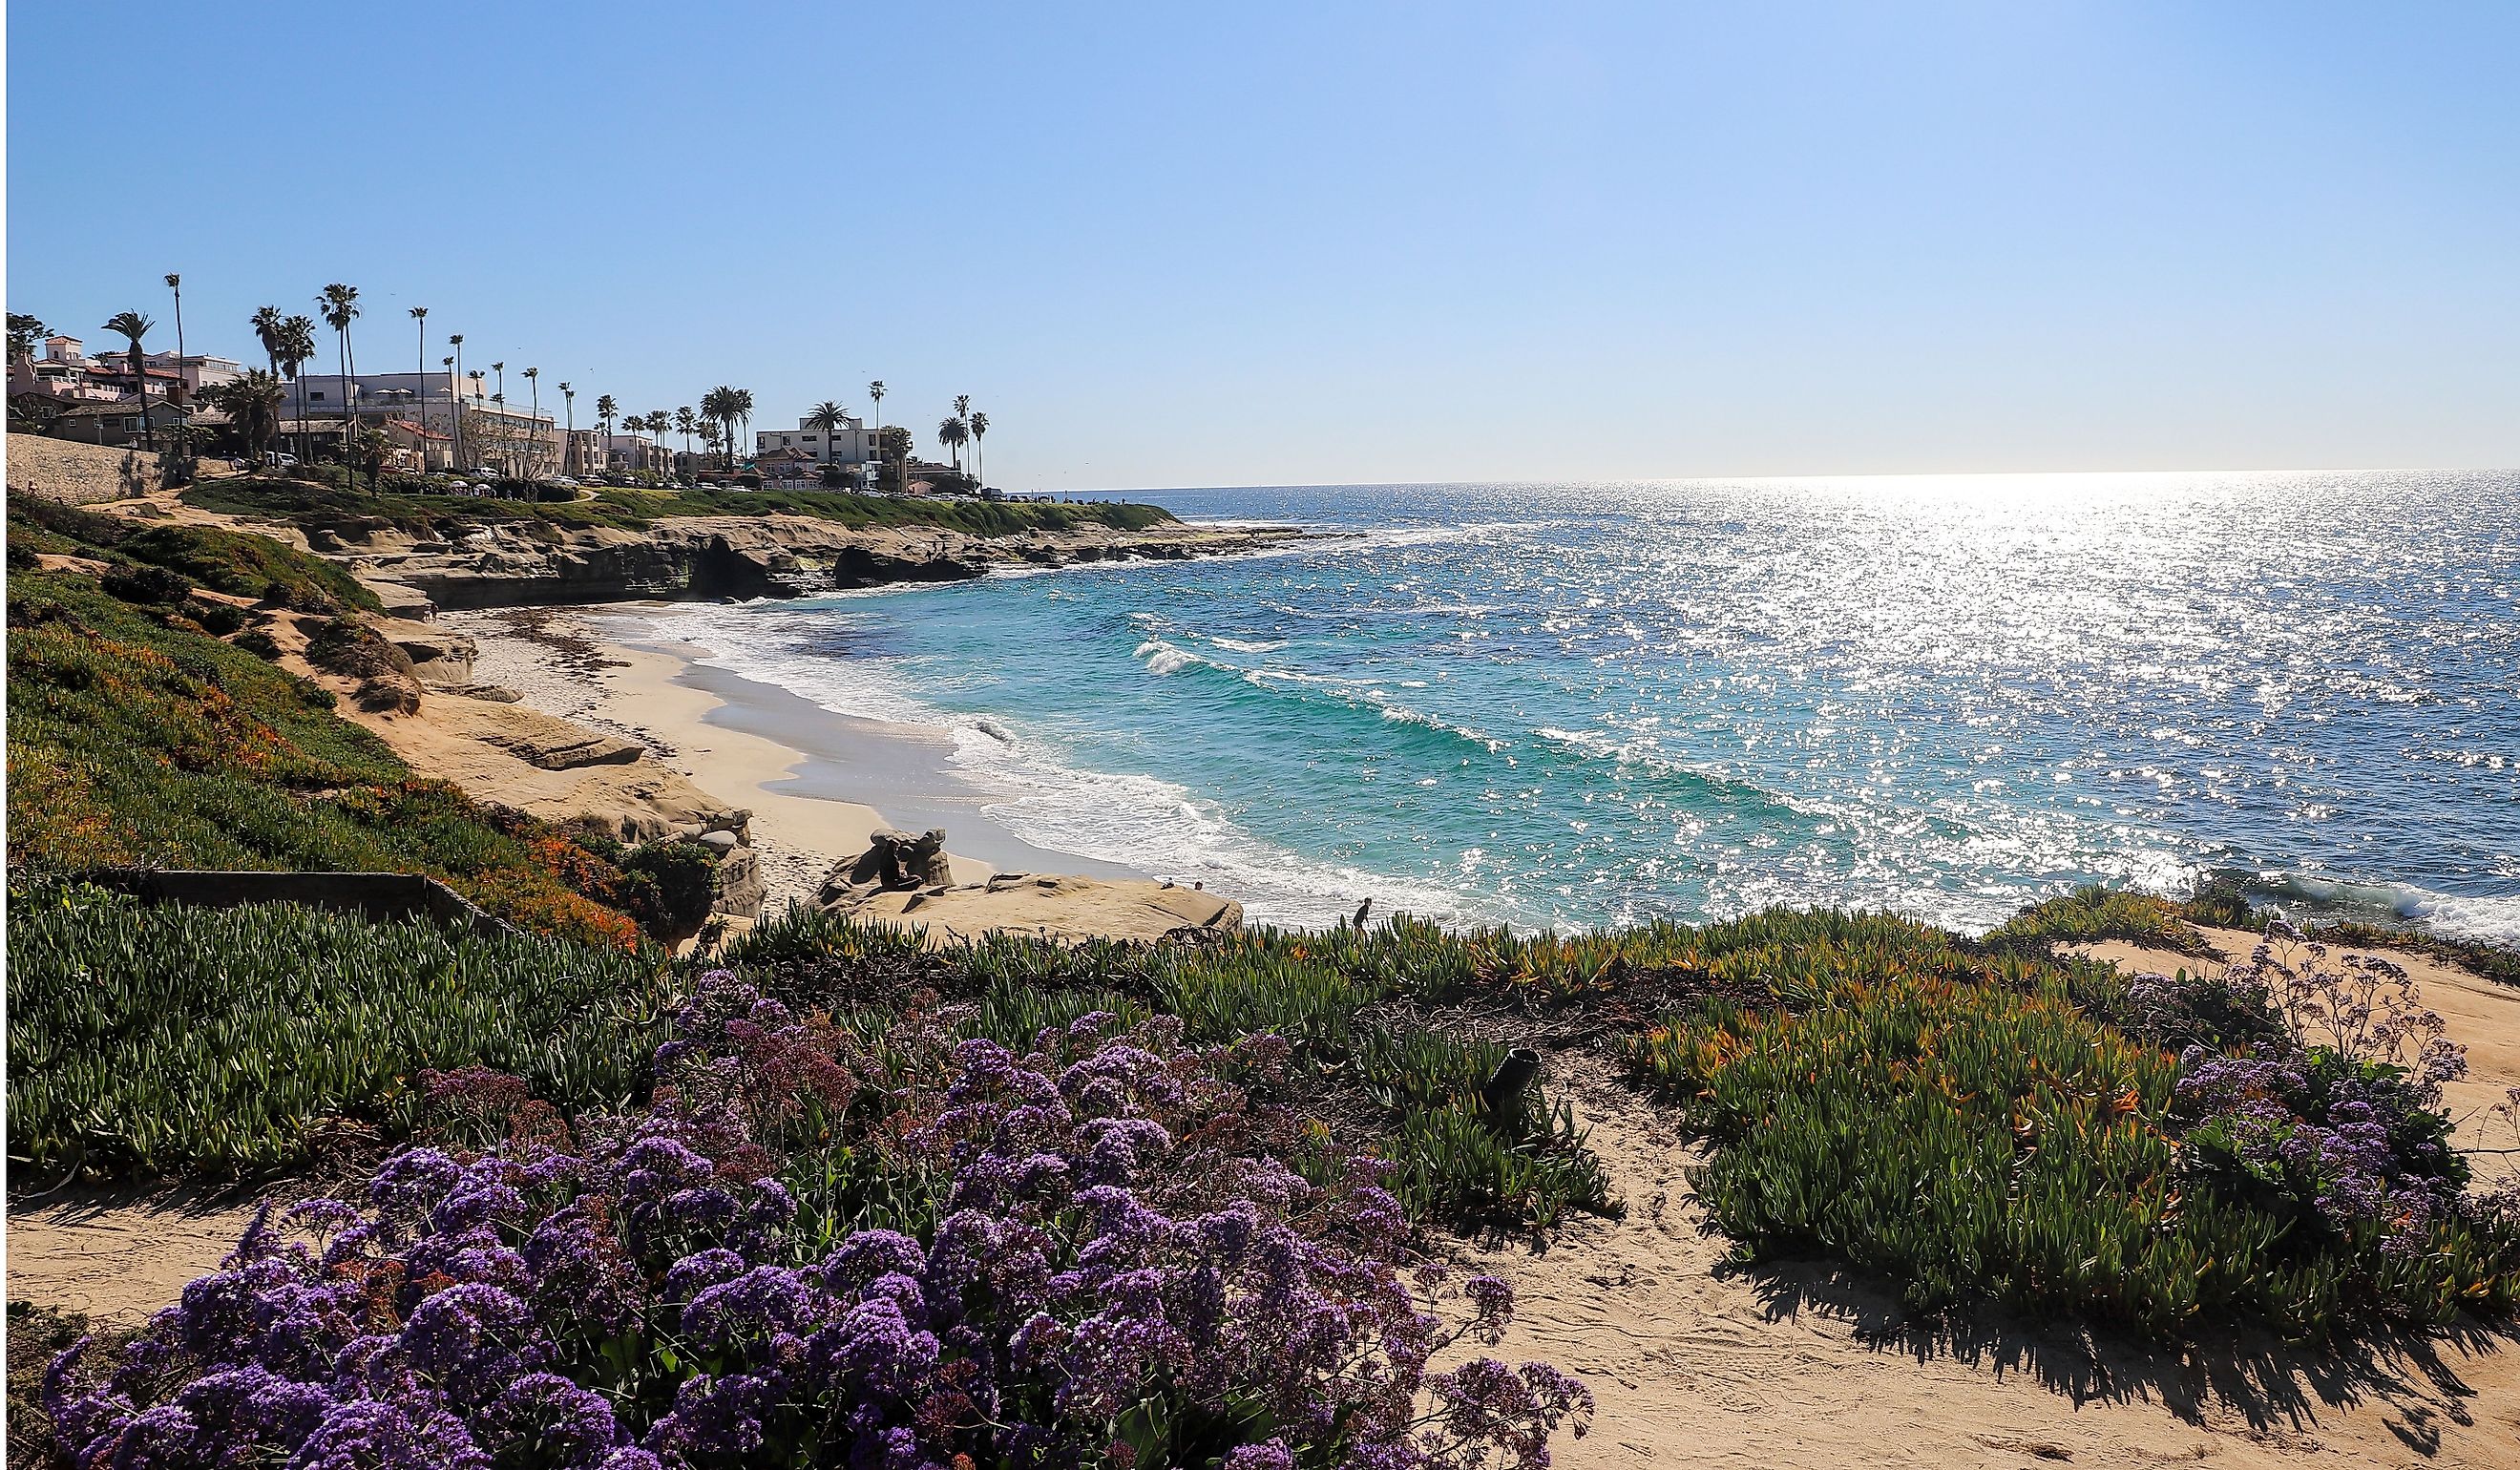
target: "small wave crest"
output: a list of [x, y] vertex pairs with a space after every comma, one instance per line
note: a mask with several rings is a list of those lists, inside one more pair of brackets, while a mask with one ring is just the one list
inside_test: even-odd
[[2520, 896], [2488, 896], [2448, 894], [2409, 884], [2341, 878], [2282, 870], [2210, 869], [2209, 879], [2233, 886], [2252, 899], [2314, 915], [2413, 922], [2449, 935], [2498, 942], [2520, 941]]
[[1166, 677], [1195, 666], [1225, 667], [1169, 642], [1159, 639], [1149, 639], [1138, 645], [1132, 655], [1144, 661], [1148, 673], [1160, 677]]

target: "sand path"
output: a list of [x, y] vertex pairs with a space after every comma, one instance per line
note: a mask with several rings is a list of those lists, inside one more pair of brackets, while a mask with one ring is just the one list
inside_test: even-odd
[[171, 1194], [147, 1200], [102, 1195], [10, 1206], [6, 1229], [6, 1294], [9, 1301], [27, 1301], [68, 1313], [84, 1313], [101, 1325], [132, 1327], [178, 1299], [185, 1284], [213, 1270], [236, 1246], [253, 1216], [253, 1205]]

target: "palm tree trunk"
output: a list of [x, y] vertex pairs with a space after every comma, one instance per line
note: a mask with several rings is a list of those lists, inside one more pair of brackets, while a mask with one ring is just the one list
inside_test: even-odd
[[132, 340], [129, 355], [139, 395], [140, 416], [144, 450], [154, 451], [154, 429], [146, 392], [145, 360], [140, 339], [135, 336]]
[[180, 285], [173, 289], [175, 324], [178, 334], [178, 359], [176, 367], [176, 379], [172, 391], [176, 406], [183, 407], [185, 340], [182, 317]]

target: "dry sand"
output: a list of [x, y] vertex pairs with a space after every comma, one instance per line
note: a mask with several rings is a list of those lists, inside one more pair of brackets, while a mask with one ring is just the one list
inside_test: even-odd
[[185, 1284], [213, 1270], [236, 1246], [253, 1214], [252, 1205], [169, 1194], [152, 1199], [98, 1195], [11, 1204], [6, 1228], [6, 1299], [27, 1301], [68, 1313], [84, 1313], [103, 1325], [133, 1326], [178, 1299]]

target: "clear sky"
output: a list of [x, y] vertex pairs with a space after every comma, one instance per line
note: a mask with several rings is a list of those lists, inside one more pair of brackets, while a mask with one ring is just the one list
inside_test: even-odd
[[690, 404], [718, 382], [751, 388], [770, 426], [830, 396], [863, 412], [874, 377], [925, 451], [958, 391], [990, 414], [990, 479], [1012, 489], [1967, 469], [2520, 466], [2520, 5], [2076, 0], [1814, 4], [965, 3], [14, 5], [8, 13], [8, 306], [82, 332], [128, 306], [172, 323], [161, 275], [184, 274], [188, 344], [249, 358], [255, 305], [304, 310], [330, 280], [362, 288], [361, 366], [402, 367], [420, 356], [407, 307], [430, 306], [431, 364], [461, 330], [468, 364], [501, 358], [642, 410]]

